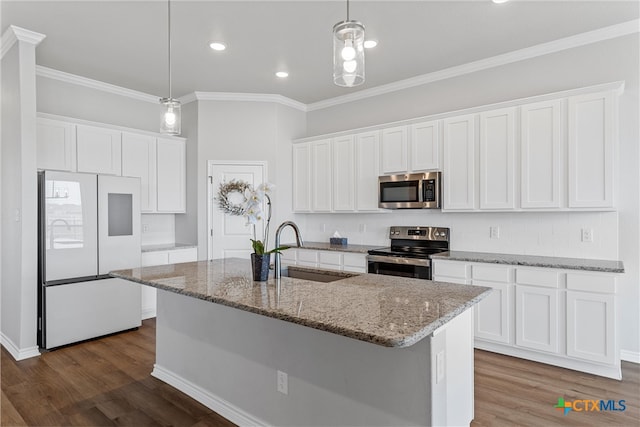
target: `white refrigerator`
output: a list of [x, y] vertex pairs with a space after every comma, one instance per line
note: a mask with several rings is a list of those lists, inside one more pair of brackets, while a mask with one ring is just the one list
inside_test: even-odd
[[141, 326], [141, 285], [108, 276], [110, 270], [140, 267], [140, 180], [136, 178], [65, 172], [44, 171], [39, 173], [38, 185], [39, 199], [38, 336], [38, 343], [41, 348], [49, 349]]

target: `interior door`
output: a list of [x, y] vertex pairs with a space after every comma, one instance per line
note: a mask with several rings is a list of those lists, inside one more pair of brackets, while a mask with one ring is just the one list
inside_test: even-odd
[[113, 270], [139, 267], [141, 262], [140, 197], [140, 178], [135, 178], [108, 176], [99, 175], [98, 180], [98, 201], [99, 271], [100, 276], [106, 274]]
[[88, 174], [46, 171], [44, 175], [41, 190], [41, 209], [42, 233], [41, 238], [44, 248], [45, 259], [44, 268], [44, 281], [48, 282], [61, 280], [97, 276], [97, 216], [96, 175]]
[[[235, 216], [225, 213], [219, 209], [216, 199], [221, 183], [233, 180], [245, 181], [255, 187], [265, 182], [266, 172], [266, 165], [262, 163], [248, 162], [246, 163], [220, 163], [210, 164], [211, 187], [210, 210], [211, 216], [210, 231], [209, 259], [226, 258], [230, 257], [249, 258], [253, 250], [249, 239], [253, 239], [253, 227], [246, 224], [245, 216]], [[263, 239], [264, 222], [260, 221], [256, 226], [257, 239]], [[270, 243], [270, 248], [274, 245]], [[238, 201], [242, 200], [238, 197]]]

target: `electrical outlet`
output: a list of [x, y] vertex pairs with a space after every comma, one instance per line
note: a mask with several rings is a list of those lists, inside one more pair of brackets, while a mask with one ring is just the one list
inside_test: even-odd
[[438, 352], [436, 356], [436, 383], [441, 383], [445, 378], [445, 354], [444, 350], [439, 352]]
[[589, 228], [583, 228], [581, 231], [581, 238], [582, 242], [589, 242], [589, 243], [593, 242], [593, 229]]
[[142, 233], [147, 233], [149, 230], [149, 225], [147, 224], [142, 224]]
[[321, 224], [320, 227], [320, 231], [322, 232], [326, 232], [326, 224]]
[[500, 237], [500, 227], [496, 226], [491, 226], [490, 229], [490, 238], [493, 239], [499, 239]]
[[277, 372], [277, 391], [283, 394], [288, 395], [288, 374], [279, 370]]
[[367, 228], [366, 225], [367, 224], [359, 224], [359, 232], [361, 233], [365, 233]]

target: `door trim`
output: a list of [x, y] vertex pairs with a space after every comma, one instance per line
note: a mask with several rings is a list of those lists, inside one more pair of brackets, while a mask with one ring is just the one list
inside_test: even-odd
[[207, 173], [207, 237], [207, 259], [212, 261], [213, 247], [213, 216], [213, 198], [216, 192], [213, 186], [213, 168], [217, 166], [262, 166], [262, 176], [263, 182], [267, 182], [268, 174], [268, 165], [267, 161], [252, 161], [230, 160], [226, 161], [220, 160], [208, 160]]

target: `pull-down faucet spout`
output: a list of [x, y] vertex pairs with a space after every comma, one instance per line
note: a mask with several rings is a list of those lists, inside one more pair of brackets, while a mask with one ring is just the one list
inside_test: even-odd
[[[283, 229], [289, 226], [294, 230], [296, 241], [297, 247], [302, 247], [303, 243], [300, 231], [298, 227], [294, 222], [290, 221], [286, 221], [281, 224], [277, 229], [275, 235], [275, 247], [278, 248], [280, 247], [280, 236]], [[277, 279], [281, 278], [281, 254], [278, 252], [276, 252], [275, 257], [275, 278]]]

